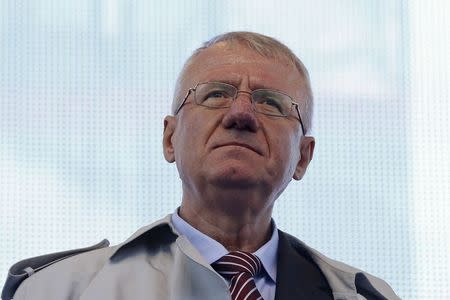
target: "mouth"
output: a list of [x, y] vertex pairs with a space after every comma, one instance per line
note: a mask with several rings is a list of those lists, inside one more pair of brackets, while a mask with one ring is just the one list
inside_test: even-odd
[[262, 155], [261, 151], [250, 145], [244, 143], [232, 142], [231, 143], [227, 143], [218, 145], [212, 148], [215, 149], [223, 147], [240, 147], [245, 148], [257, 153], [257, 154]]

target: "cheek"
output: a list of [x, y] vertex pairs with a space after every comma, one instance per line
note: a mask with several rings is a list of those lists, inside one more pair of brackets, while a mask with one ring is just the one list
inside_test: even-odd
[[271, 141], [272, 146], [271, 149], [271, 155], [276, 169], [278, 169], [278, 172], [283, 173], [290, 176], [294, 173], [297, 163], [300, 158], [299, 139], [292, 135], [288, 133], [281, 133], [284, 131], [280, 129], [281, 135], [279, 132]]
[[179, 169], [185, 161], [185, 156], [190, 153], [188, 152], [190, 151], [185, 151], [185, 149], [190, 148], [188, 134], [189, 130], [185, 125], [180, 122], [178, 122], [178, 126], [174, 134], [173, 138], [173, 142], [175, 153], [175, 161]]
[[194, 147], [193, 140], [188, 134], [188, 130], [184, 129], [178, 131], [175, 137], [174, 143], [175, 151], [175, 161], [179, 176], [183, 182], [186, 182], [195, 170], [196, 164], [195, 165], [196, 157], [193, 155], [197, 154], [196, 151], [193, 151]]
[[195, 157], [202, 155], [205, 145], [205, 126], [202, 125], [201, 118], [197, 117], [193, 114], [186, 115], [180, 116], [179, 120], [177, 124], [177, 128], [174, 134], [174, 140], [173, 140], [175, 151], [175, 158], [177, 162], [182, 164], [189, 163], [189, 161], [196, 161]]

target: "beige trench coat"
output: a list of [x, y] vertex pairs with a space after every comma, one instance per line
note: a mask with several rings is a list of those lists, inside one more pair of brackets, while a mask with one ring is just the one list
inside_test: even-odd
[[[113, 300], [125, 299], [142, 300], [156, 299], [187, 300], [200, 299], [231, 300], [226, 281], [215, 272], [186, 238], [178, 235], [171, 224], [171, 215], [139, 230], [123, 243], [112, 247], [107, 247], [109, 243], [105, 241], [93, 247], [25, 260], [16, 264], [10, 269], [9, 277], [2, 294], [2, 300], [10, 300], [12, 295], [14, 300], [54, 300], [69, 299], [92, 300], [104, 299]], [[399, 299], [387, 283], [362, 271], [328, 258], [297, 240], [302, 246], [306, 248], [327, 279], [335, 299], [367, 299], [357, 293], [356, 285], [367, 285], [380, 295], [379, 299]], [[364, 280], [355, 280], [357, 275], [363, 276]]]

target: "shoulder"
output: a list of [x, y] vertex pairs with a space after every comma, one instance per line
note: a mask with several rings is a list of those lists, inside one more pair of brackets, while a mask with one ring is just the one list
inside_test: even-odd
[[170, 243], [177, 237], [170, 226], [170, 215], [165, 218], [138, 230], [125, 241], [109, 248], [109, 240], [104, 240], [97, 244], [89, 247], [43, 255], [23, 260], [13, 265], [9, 270], [8, 277], [3, 289], [1, 299], [5, 300], [16, 299], [77, 299], [103, 269], [109, 265], [115, 265], [123, 259], [133, 255], [137, 251]]
[[362, 295], [369, 299], [400, 299], [395, 293], [388, 283], [381, 279], [364, 271], [328, 257], [316, 250], [310, 247], [292, 235], [279, 231], [280, 239], [284, 239], [297, 253], [307, 253], [322, 271], [329, 283], [335, 295], [345, 294], [352, 291], [357, 294]]
[[[65, 251], [29, 258], [18, 262], [9, 269], [8, 276], [2, 291], [2, 299], [12, 299], [17, 290], [19, 295], [22, 288], [24, 292], [26, 286], [38, 283], [44, 286], [48, 284], [56, 287], [56, 284], [67, 281], [74, 282], [76, 277], [83, 273], [83, 278], [89, 278], [89, 274], [95, 274], [96, 270], [101, 267], [105, 260], [108, 258], [112, 248], [108, 247], [110, 242], [106, 239], [92, 246]], [[68, 280], [68, 276], [73, 277]]]

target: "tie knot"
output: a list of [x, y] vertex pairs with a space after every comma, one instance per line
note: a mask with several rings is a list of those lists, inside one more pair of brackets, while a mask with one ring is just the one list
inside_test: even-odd
[[234, 251], [225, 255], [211, 265], [220, 275], [226, 278], [231, 278], [237, 274], [246, 273], [250, 274], [252, 278], [253, 277], [259, 274], [262, 268], [260, 259], [256, 256], [254, 254], [241, 251]]

